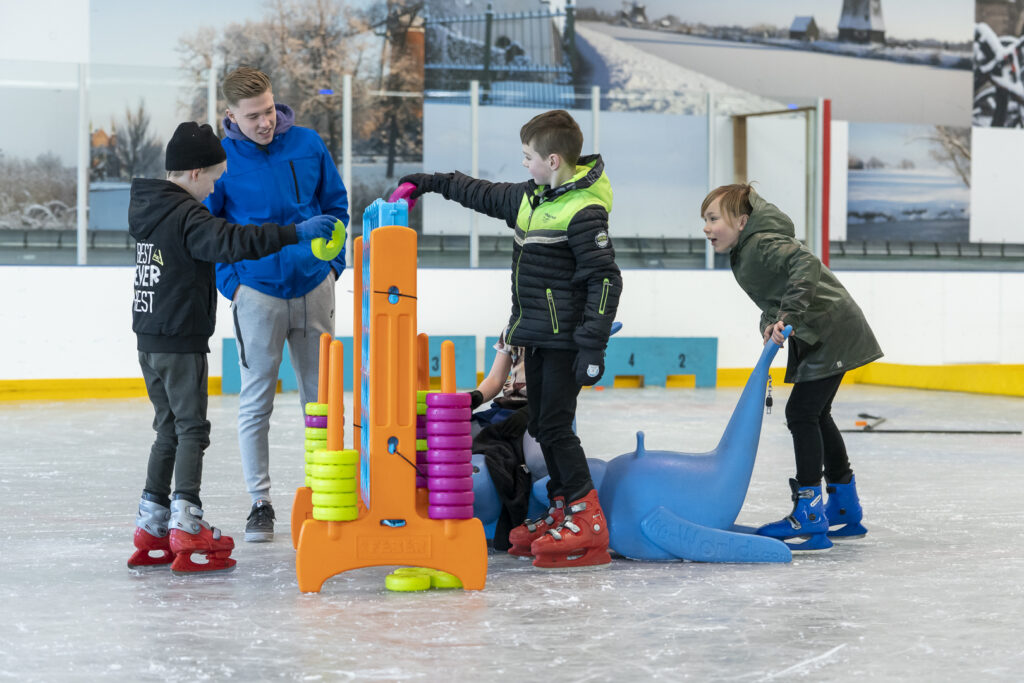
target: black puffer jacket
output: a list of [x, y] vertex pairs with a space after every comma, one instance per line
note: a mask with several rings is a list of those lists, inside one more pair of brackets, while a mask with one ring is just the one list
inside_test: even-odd
[[495, 183], [466, 176], [460, 173], [433, 174], [422, 189], [435, 192], [466, 207], [505, 221], [515, 232], [512, 271], [512, 311], [505, 342], [510, 345], [565, 349], [585, 348], [602, 350], [606, 347], [622, 287], [621, 276], [608, 232], [608, 217], [612, 202], [612, 191], [599, 155], [580, 158], [572, 181], [554, 189], [538, 185], [532, 180], [522, 183]]
[[206, 207], [173, 182], [155, 179], [134, 179], [131, 186], [129, 210], [129, 231], [136, 241], [136, 270], [133, 306], [133, 329], [137, 336], [139, 352], [201, 353], [209, 352], [208, 341], [215, 328], [216, 302], [214, 263], [260, 258], [278, 251], [285, 245], [297, 243], [295, 225], [278, 226], [274, 224], [240, 226], [213, 216]]

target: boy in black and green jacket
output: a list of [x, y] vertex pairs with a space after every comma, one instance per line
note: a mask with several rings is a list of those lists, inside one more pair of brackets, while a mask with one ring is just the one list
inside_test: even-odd
[[512, 273], [512, 313], [504, 341], [509, 346], [526, 346], [526, 382], [530, 417], [527, 431], [539, 441], [551, 478], [547, 487], [551, 505], [545, 518], [527, 521], [510, 532], [511, 554], [535, 557], [534, 566], [550, 568], [609, 564], [607, 527], [580, 442], [572, 428], [579, 388], [597, 383], [603, 374], [605, 350], [623, 285], [608, 232], [608, 217], [612, 204], [612, 190], [599, 154], [580, 158], [583, 136], [573, 117], [560, 109], [535, 116], [520, 129], [524, 164], [532, 179], [522, 183], [494, 183], [457, 173], [413, 174], [400, 180], [417, 186], [413, 197], [432, 191], [474, 210], [505, 221], [515, 232]]

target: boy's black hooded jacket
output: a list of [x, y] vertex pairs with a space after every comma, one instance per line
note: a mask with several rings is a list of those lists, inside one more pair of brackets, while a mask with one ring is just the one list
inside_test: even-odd
[[622, 280], [608, 231], [608, 218], [612, 202], [611, 186], [599, 154], [579, 158], [573, 180], [556, 188], [538, 185], [532, 180], [520, 183], [495, 183], [470, 177], [457, 172], [430, 174], [418, 179], [423, 190], [435, 192], [468, 208], [505, 221], [515, 232], [512, 271], [512, 313], [504, 342], [510, 345], [573, 350], [581, 348], [602, 350], [606, 348], [622, 287]]
[[215, 328], [216, 302], [214, 263], [260, 258], [278, 251], [285, 245], [297, 243], [295, 225], [237, 225], [213, 216], [205, 206], [172, 181], [154, 179], [134, 179], [131, 186], [129, 212], [129, 231], [136, 241], [136, 264], [133, 307], [133, 329], [137, 336], [138, 350], [146, 352], [209, 353], [208, 341]]

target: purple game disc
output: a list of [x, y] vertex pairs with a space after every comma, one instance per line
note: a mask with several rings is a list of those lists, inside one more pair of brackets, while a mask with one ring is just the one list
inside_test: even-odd
[[443, 477], [428, 477], [428, 488], [432, 491], [472, 491], [473, 487], [472, 477], [457, 477], [453, 478]]
[[472, 453], [471, 449], [450, 450], [438, 449], [432, 449], [425, 452], [425, 462], [433, 464], [458, 463], [470, 463], [472, 458]]
[[428, 408], [426, 416], [429, 421], [444, 422], [453, 422], [468, 421], [471, 419], [472, 409], [468, 408]]
[[472, 505], [474, 501], [474, 495], [472, 491], [433, 491], [428, 494], [430, 505], [454, 505], [459, 506]]
[[327, 428], [327, 416], [305, 415], [305, 427], [322, 428]]
[[467, 434], [462, 436], [446, 435], [436, 435], [428, 436], [427, 440], [429, 449], [463, 450], [472, 448], [472, 436]]
[[428, 436], [450, 435], [455, 436], [467, 435], [471, 434], [471, 425], [467, 420], [460, 422], [428, 422], [427, 429]]
[[417, 475], [416, 478], [416, 488], [427, 488], [428, 484], [427, 478]]
[[467, 393], [429, 393], [426, 398], [428, 409], [432, 407], [439, 408], [468, 408], [471, 404], [471, 396]]
[[470, 463], [445, 463], [441, 464], [430, 464], [426, 465], [426, 474], [429, 478], [440, 477], [471, 477], [473, 473], [473, 465]]
[[469, 519], [473, 517], [473, 506], [436, 506], [432, 505], [428, 507], [428, 514], [431, 519]]

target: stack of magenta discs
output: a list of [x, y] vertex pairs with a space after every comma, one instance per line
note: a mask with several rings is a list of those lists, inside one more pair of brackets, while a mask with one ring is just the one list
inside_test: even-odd
[[473, 517], [472, 442], [470, 418], [472, 411], [470, 404], [471, 398], [468, 393], [430, 393], [426, 396], [427, 450], [424, 466], [429, 494], [429, 517], [433, 519], [468, 519]]
[[356, 476], [358, 471], [359, 457], [358, 451], [352, 450], [329, 451], [325, 450], [318, 450], [313, 452], [310, 463], [307, 467], [312, 493], [312, 515], [314, 519], [328, 521], [349, 521], [357, 519], [358, 515]]
[[421, 390], [417, 392], [416, 449], [416, 463], [417, 467], [416, 484], [417, 488], [427, 488], [427, 479], [422, 473], [426, 471], [426, 453], [428, 449], [427, 440], [427, 420], [426, 415], [427, 411], [426, 396], [432, 392]]
[[313, 453], [318, 450], [327, 450], [327, 418], [328, 406], [324, 403], [308, 402], [305, 406], [305, 486], [310, 487], [310, 466]]

